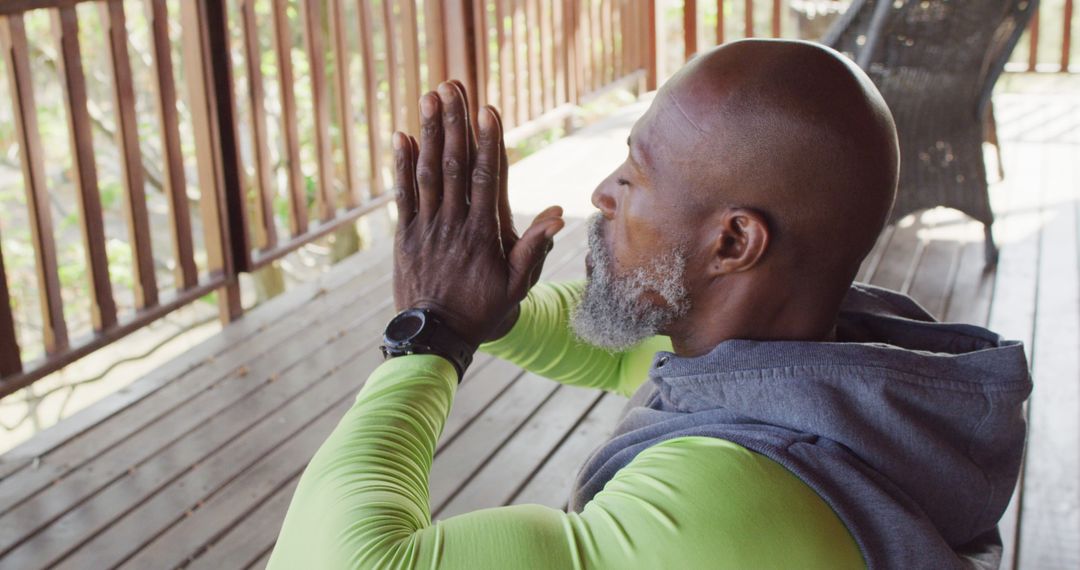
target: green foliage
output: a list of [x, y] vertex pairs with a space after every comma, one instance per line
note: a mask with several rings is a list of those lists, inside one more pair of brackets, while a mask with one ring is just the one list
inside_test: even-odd
[[100, 195], [102, 208], [106, 210], [111, 210], [117, 203], [121, 196], [122, 190], [121, 186], [118, 181], [109, 180], [111, 181], [102, 183], [100, 187]]
[[198, 302], [206, 304], [212, 306], [217, 306], [218, 302], [218, 295], [216, 291], [213, 291], [204, 296], [199, 298]]

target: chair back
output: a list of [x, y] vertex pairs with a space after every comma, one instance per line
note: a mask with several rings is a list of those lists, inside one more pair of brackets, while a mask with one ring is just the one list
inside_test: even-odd
[[981, 117], [996, 81], [1036, 8], [1038, 0], [855, 0], [850, 7], [827, 32], [821, 42], [853, 58], [873, 79], [891, 104], [900, 94], [910, 94], [933, 105], [934, 98], [954, 110], [959, 103], [977, 117]]

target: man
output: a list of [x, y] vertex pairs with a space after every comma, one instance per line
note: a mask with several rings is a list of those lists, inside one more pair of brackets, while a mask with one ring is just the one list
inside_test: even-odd
[[[995, 565], [1000, 549], [996, 526], [1016, 482], [1025, 430], [1020, 407], [1031, 388], [1022, 346], [975, 326], [937, 323], [908, 297], [851, 282], [887, 217], [895, 191], [898, 159], [895, 129], [883, 100], [864, 74], [834, 51], [810, 43], [759, 40], [731, 43], [695, 58], [666, 84], [631, 132], [628, 158], [592, 194], [599, 213], [590, 223], [589, 282], [533, 286], [562, 217], [558, 207], [542, 212], [520, 238], [510, 225], [506, 159], [499, 116], [491, 107], [478, 114], [478, 143], [473, 141], [464, 90], [450, 82], [420, 99], [423, 124], [420, 142], [396, 132], [398, 227], [394, 287], [399, 314], [387, 328], [384, 350], [390, 358], [371, 375], [351, 409], [312, 460], [299, 484], [270, 563], [270, 568], [957, 568]], [[592, 455], [580, 473], [567, 513], [534, 504], [472, 512], [431, 524], [426, 490], [432, 455], [460, 378], [478, 345], [483, 349], [559, 381], [635, 395], [613, 437]]]

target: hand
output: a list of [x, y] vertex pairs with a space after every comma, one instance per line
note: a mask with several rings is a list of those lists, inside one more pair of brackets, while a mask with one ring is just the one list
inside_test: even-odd
[[540, 213], [520, 238], [513, 227], [508, 199], [507, 160], [500, 116], [494, 107], [485, 106], [478, 115], [479, 138], [474, 140], [465, 90], [459, 82], [443, 82], [436, 93], [431, 91], [420, 98], [422, 122], [420, 143], [404, 133], [394, 132], [395, 164], [395, 188], [398, 210], [394, 271], [394, 297], [397, 310], [414, 307], [432, 310], [473, 347], [506, 333], [506, 322], [515, 320], [518, 306], [538, 278], [553, 237], [564, 225], [561, 208], [554, 206]]

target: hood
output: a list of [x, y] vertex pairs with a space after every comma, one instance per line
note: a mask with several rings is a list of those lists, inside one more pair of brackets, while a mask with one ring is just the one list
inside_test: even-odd
[[836, 443], [890, 483], [889, 492], [926, 516], [947, 543], [955, 549], [992, 530], [1007, 506], [1017, 479], [1026, 430], [1021, 408], [1032, 387], [1022, 344], [973, 325], [935, 322], [932, 316], [906, 296], [868, 285], [853, 284], [840, 309], [836, 342], [766, 341], [731, 340], [721, 343], [706, 355], [686, 359], [669, 352], [658, 352], [649, 376], [664, 409], [688, 413], [720, 408], [741, 418], [740, 423], [774, 426]]

